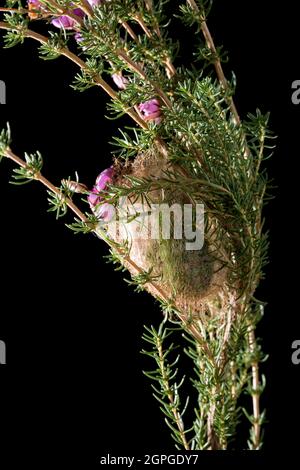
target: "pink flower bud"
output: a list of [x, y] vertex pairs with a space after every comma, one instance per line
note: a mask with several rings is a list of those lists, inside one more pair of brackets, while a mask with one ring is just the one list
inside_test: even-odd
[[65, 180], [62, 180], [62, 184], [71, 191], [75, 193], [84, 193], [88, 190], [87, 189], [86, 185], [83, 184], [76, 181], [67, 180], [63, 179]]
[[112, 74], [112, 78], [114, 82], [117, 86], [119, 89], [124, 90], [129, 82], [128, 81], [125, 77], [123, 77], [121, 72], [117, 73]]
[[140, 104], [138, 107], [145, 121], [154, 121], [158, 125], [161, 121], [162, 115], [160, 107], [160, 102], [155, 98]]

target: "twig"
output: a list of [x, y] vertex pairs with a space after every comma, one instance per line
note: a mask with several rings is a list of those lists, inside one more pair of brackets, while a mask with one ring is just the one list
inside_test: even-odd
[[[80, 0], [80, 8], [88, 15], [86, 16], [92, 17], [93, 15], [93, 9], [90, 5], [87, 0]], [[132, 38], [132, 39], [137, 40], [137, 37], [132, 29], [128, 23], [124, 21], [120, 20], [120, 22], [124, 28], [129, 34]]]
[[93, 10], [91, 6], [87, 0], [80, 0], [80, 7], [88, 16], [92, 16], [93, 12]]
[[127, 22], [123, 21], [120, 20], [120, 22], [124, 28], [128, 33], [134, 41], [138, 43], [138, 38], [137, 36], [130, 26]]
[[8, 12], [24, 14], [29, 12], [29, 10], [27, 9], [21, 8], [23, 9], [12, 8], [8, 8], [0, 7], [0, 12]]
[[134, 19], [140, 26], [148, 38], [151, 38], [152, 36], [152, 34], [148, 28], [143, 20], [143, 18], [139, 15], [141, 14], [135, 14]]
[[[151, 0], [145, 0], [147, 10], [151, 13], [153, 19], [155, 24], [154, 29], [158, 37], [161, 39], [162, 37], [160, 29], [159, 24], [154, 14], [153, 1]], [[166, 70], [168, 77], [168, 78], [172, 78], [176, 73], [176, 69], [172, 63], [171, 58], [168, 56], [165, 60]], [[139, 22], [140, 25], [144, 31], [147, 36], [151, 38], [152, 34], [149, 30], [140, 16], [141, 15], [137, 15], [135, 19]]]
[[[253, 416], [254, 420], [253, 425], [253, 440], [254, 450], [258, 450], [260, 448], [261, 440], [261, 435], [260, 412], [260, 402], [259, 400], [260, 396], [260, 392], [259, 390], [260, 386], [259, 369], [258, 362], [254, 361], [252, 364], [252, 394]], [[255, 334], [253, 326], [250, 325], [248, 335], [249, 347], [251, 354], [255, 354], [256, 344]]]
[[[219, 440], [216, 435], [214, 427], [215, 414], [216, 410], [216, 404], [214, 400], [213, 400], [210, 406], [209, 411], [207, 415], [207, 437], [209, 444], [208, 450], [221, 450], [221, 448]], [[211, 394], [213, 398], [216, 392], [217, 391], [213, 390], [212, 390]]]
[[[67, 205], [82, 221], [87, 222], [87, 218], [73, 202], [70, 198], [67, 197], [55, 186], [40, 173], [39, 172], [35, 174], [34, 179], [40, 182], [52, 192], [62, 198]], [[5, 152], [5, 157], [15, 162], [19, 166], [23, 168], [27, 168], [26, 162], [13, 153], [9, 147]]]
[[129, 57], [124, 49], [119, 49], [116, 51], [119, 57], [120, 58], [135, 72], [140, 75], [141, 79], [142, 78], [146, 81], [148, 81], [155, 91], [159, 97], [160, 97], [167, 107], [171, 108], [172, 107], [172, 103], [160, 87], [159, 87], [149, 79], [148, 78], [146, 74], [140, 65], [136, 63]]
[[[225, 76], [221, 62], [218, 56], [217, 50], [215, 46], [214, 41], [212, 37], [206, 22], [205, 19], [201, 15], [198, 7], [194, 0], [186, 0], [190, 6], [199, 17], [200, 26], [208, 47], [211, 51], [215, 60], [213, 61], [217, 76], [221, 85], [226, 92], [229, 90], [228, 82]], [[236, 124], [241, 124], [240, 118], [232, 96], [228, 96], [227, 101], [230, 107], [232, 114], [234, 117]]]
[[[84, 71], [89, 72], [89, 70], [86, 65], [84, 61], [65, 47], [60, 49], [60, 54], [66, 57], [78, 66]], [[119, 99], [117, 93], [111, 88], [109, 84], [102, 79], [99, 75], [95, 76], [94, 74], [93, 79], [96, 85], [101, 87], [113, 100]], [[28, 29], [20, 32], [26, 37], [31, 38], [43, 44], [48, 44], [48, 38], [42, 35], [31, 30]], [[125, 111], [138, 125], [144, 129], [148, 129], [146, 122], [131, 108], [130, 108], [125, 110]], [[20, 31], [18, 28], [14, 28], [7, 23], [0, 21], [0, 29]]]
[[175, 405], [174, 397], [171, 389], [165, 368], [164, 361], [164, 354], [161, 340], [158, 336], [157, 341], [157, 348], [159, 355], [159, 366], [163, 380], [164, 384], [165, 392], [171, 405], [173, 416], [174, 414], [175, 421], [179, 431], [182, 442], [184, 446], [185, 450], [190, 450], [189, 444], [186, 439], [183, 421], [177, 408]]
[[53, 16], [57, 17], [58, 16], [66, 16], [74, 20], [79, 26], [83, 26], [83, 19], [80, 17], [74, 14], [72, 11], [63, 9], [63, 8], [53, 0], [47, 0], [47, 2], [48, 4], [53, 6], [57, 11], [58, 12], [53, 12]]
[[[34, 177], [36, 179], [58, 196], [63, 197], [68, 206], [77, 216], [80, 220], [86, 223], [89, 222], [87, 218], [73, 202], [71, 199], [65, 197], [60, 190], [56, 187], [41, 174], [39, 173]], [[187, 331], [189, 331], [208, 353], [207, 346], [204, 342], [199, 331], [196, 326], [188, 321], [186, 314], [177, 311], [177, 315], [182, 322]], [[113, 248], [122, 259], [125, 265], [131, 268], [132, 275], [136, 275], [143, 274], [144, 271], [127, 255], [118, 247], [114, 246]], [[148, 284], [151, 291], [155, 297], [165, 302], [169, 302], [169, 297], [160, 286], [153, 281], [149, 281]], [[10, 159], [23, 168], [27, 168], [26, 162], [17, 156], [8, 148], [5, 153], [5, 156]], [[95, 233], [99, 236], [99, 233], [95, 229]], [[108, 243], [108, 240], [103, 240], [107, 243]]]

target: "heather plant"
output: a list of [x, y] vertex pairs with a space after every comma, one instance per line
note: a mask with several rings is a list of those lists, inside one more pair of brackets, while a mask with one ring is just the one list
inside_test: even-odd
[[[235, 81], [226, 79], [222, 66], [223, 52], [215, 45], [207, 24], [211, 3], [206, 0], [191, 0], [172, 2], [164, 0], [40, 0], [7, 0], [1, 9], [4, 47], [12, 47], [30, 38], [40, 43], [39, 54], [44, 61], [63, 56], [73, 62], [78, 69], [71, 87], [81, 92], [91, 87], [99, 87], [108, 97], [107, 107], [110, 119], [127, 114], [133, 125], [117, 130], [113, 140], [113, 156], [110, 168], [100, 169], [93, 188], [88, 188], [84, 182], [62, 175], [60, 187], [51, 183], [43, 173], [43, 156], [38, 152], [20, 157], [13, 152], [9, 125], [0, 134], [0, 156], [14, 162], [13, 183], [22, 184], [35, 180], [44, 185], [48, 193], [49, 209], [59, 218], [72, 210], [75, 217], [69, 228], [76, 233], [93, 233], [108, 245], [109, 257], [115, 268], [129, 270], [129, 284], [140, 290], [147, 290], [161, 304], [162, 320], [159, 326], [145, 326], [143, 355], [149, 356], [149, 370], [144, 372], [152, 382], [153, 392], [177, 448], [186, 450], [225, 449], [233, 447], [239, 420], [249, 420], [248, 449], [257, 450], [262, 446], [262, 426], [266, 415], [260, 408], [260, 397], [266, 381], [259, 373], [259, 364], [265, 357], [255, 336], [256, 326], [263, 314], [264, 304], [254, 296], [262, 277], [267, 255], [267, 236], [263, 229], [262, 213], [268, 181], [262, 162], [270, 155], [268, 116], [259, 112], [240, 118], [234, 101]], [[173, 19], [181, 24], [182, 32], [189, 31], [193, 36], [194, 58], [192, 64], [180, 63], [181, 41], [172, 34]], [[156, 223], [146, 223], [144, 218], [154, 211], [157, 215]], [[192, 401], [185, 386], [189, 379], [195, 390]], [[170, 236], [166, 236], [162, 227], [164, 216], [169, 222]], [[178, 345], [189, 362], [179, 362]], [[192, 246], [191, 235], [198, 236], [201, 244]], [[241, 399], [244, 394], [250, 396], [248, 405]]]

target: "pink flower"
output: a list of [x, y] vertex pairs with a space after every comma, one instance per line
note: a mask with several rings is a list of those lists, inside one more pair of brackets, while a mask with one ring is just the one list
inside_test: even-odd
[[97, 178], [94, 186], [88, 197], [88, 201], [91, 209], [94, 213], [96, 217], [106, 222], [108, 222], [113, 216], [115, 211], [114, 206], [107, 202], [103, 202], [103, 197], [101, 196], [101, 192], [106, 190], [107, 184], [111, 183], [114, 173], [112, 166], [99, 174]]
[[125, 89], [127, 84], [129, 83], [127, 79], [124, 77], [123, 76], [121, 72], [117, 73], [112, 74], [112, 78], [114, 82], [117, 86], [119, 89], [123, 90]]
[[99, 192], [105, 189], [108, 183], [111, 183], [113, 177], [114, 171], [112, 167], [109, 168], [101, 172], [98, 176], [96, 180], [96, 184], [95, 186]]
[[[67, 30], [68, 29], [73, 29], [77, 24], [76, 20], [66, 15], [63, 15], [53, 19], [51, 22], [54, 26], [58, 28]], [[83, 18], [84, 16], [84, 12], [79, 8], [74, 8], [76, 9], [72, 10], [72, 14], [78, 16], [79, 18]]]
[[142, 115], [145, 121], [154, 121], [158, 125], [161, 121], [162, 115], [160, 107], [160, 102], [155, 98], [154, 98], [139, 105], [138, 108]]

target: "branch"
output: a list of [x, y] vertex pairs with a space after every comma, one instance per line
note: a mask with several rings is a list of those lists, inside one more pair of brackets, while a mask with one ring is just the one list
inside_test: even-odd
[[29, 13], [29, 10], [28, 9], [20, 8], [22, 9], [12, 8], [8, 8], [0, 7], [0, 12], [9, 12], [16, 13], [25, 14]]
[[[252, 389], [251, 396], [252, 394], [253, 417], [254, 418], [253, 425], [253, 442], [254, 450], [258, 450], [261, 444], [261, 440], [260, 405], [260, 389], [259, 366], [257, 361], [252, 362]], [[248, 335], [249, 348], [251, 353], [255, 354], [256, 344], [255, 334], [253, 326], [250, 325]]]
[[[153, 1], [151, 0], [145, 0], [147, 10], [151, 14], [155, 24], [154, 29], [158, 37], [161, 39], [162, 37], [159, 24], [154, 14]], [[171, 57], [167, 57], [165, 61], [167, 76], [168, 74], [168, 78], [172, 78], [176, 73], [176, 70], [170, 58]], [[152, 34], [147, 27], [140, 16], [141, 15], [137, 15], [135, 19], [139, 23], [141, 27], [149, 38], [152, 37]]]
[[[0, 21], [0, 29], [9, 30], [14, 30], [20, 32], [26, 37], [31, 38], [37, 41], [42, 44], [48, 44], [48, 38], [40, 34], [28, 29], [20, 31], [20, 29], [13, 27], [7, 23]], [[90, 72], [89, 68], [86, 66], [85, 62], [67, 48], [65, 47], [60, 49], [60, 54], [66, 57], [82, 69], [83, 71]], [[96, 85], [101, 87], [111, 98], [115, 100], [118, 99], [118, 94], [111, 88], [109, 84], [102, 79], [99, 75], [95, 76], [94, 74], [93, 79]], [[149, 129], [146, 123], [132, 108], [124, 110], [138, 125], [144, 129]]]
[[58, 12], [53, 12], [53, 16], [57, 17], [58, 16], [66, 16], [74, 20], [79, 26], [83, 26], [84, 23], [82, 18], [81, 18], [73, 13], [72, 11], [63, 9], [62, 7], [53, 0], [47, 0], [47, 2], [48, 4], [53, 6], [57, 11]]
[[137, 36], [130, 26], [127, 22], [123, 21], [120, 20], [120, 22], [124, 28], [135, 42], [138, 43], [138, 38]]
[[[221, 85], [226, 92], [229, 91], [229, 87], [228, 82], [225, 76], [221, 62], [218, 56], [217, 50], [215, 46], [214, 42], [204, 17], [202, 16], [198, 7], [194, 0], [186, 0], [192, 9], [198, 17], [201, 29], [205, 39], [208, 47], [212, 53], [215, 58], [213, 63], [215, 68], [218, 79]], [[241, 124], [240, 118], [232, 96], [228, 96], [227, 101], [235, 120], [236, 124]]]
[[180, 437], [184, 446], [185, 450], [190, 450], [189, 444], [186, 439], [184, 425], [180, 414], [175, 403], [174, 396], [170, 386], [167, 372], [165, 368], [165, 354], [163, 350], [161, 337], [157, 336], [157, 347], [159, 358], [159, 366], [164, 385], [165, 392], [171, 405], [173, 415], [177, 426], [179, 431]]
[[158, 36], [161, 36], [160, 27], [159, 29], [159, 24], [157, 22], [155, 15], [154, 16], [153, 0], [145, 0], [146, 7], [149, 13], [151, 13], [152, 16], [155, 21], [156, 25], [155, 26], [155, 30]]
[[[90, 5], [87, 0], [79, 0], [80, 6], [80, 8], [88, 15], [86, 16], [92, 17], [93, 15], [93, 9]], [[131, 37], [133, 39], [136, 41], [137, 41], [137, 37], [136, 35], [128, 23], [124, 21], [120, 20], [120, 23], [128, 33]]]
[[87, 0], [80, 0], [79, 3], [80, 3], [80, 7], [88, 16], [92, 16], [93, 14], [93, 9]]
[[148, 78], [146, 74], [143, 70], [140, 65], [136, 63], [127, 55], [126, 51], [122, 49], [118, 49], [116, 52], [119, 57], [120, 58], [135, 72], [140, 75], [140, 77], [144, 79], [146, 81], [148, 81], [153, 88], [157, 94], [162, 100], [168, 108], [172, 108], [172, 103], [160, 87], [159, 87], [149, 79]]
[[[70, 198], [68, 198], [55, 186], [40, 173], [35, 173], [34, 179], [40, 182], [52, 192], [62, 198], [69, 208], [75, 213], [78, 218], [84, 222], [87, 222], [87, 218], [77, 206], [73, 202]], [[10, 148], [7, 148], [4, 154], [5, 157], [11, 160], [19, 166], [26, 169], [28, 166], [25, 161], [20, 158], [12, 152]]]

